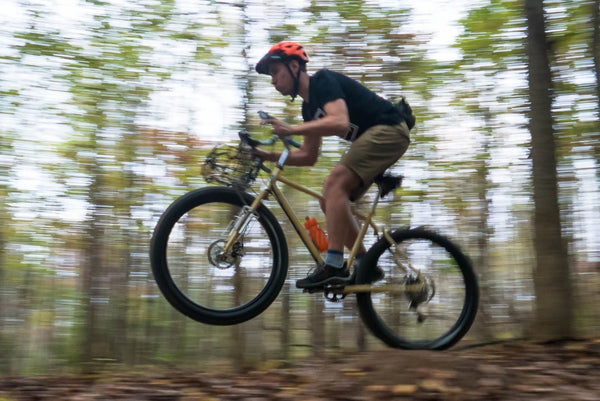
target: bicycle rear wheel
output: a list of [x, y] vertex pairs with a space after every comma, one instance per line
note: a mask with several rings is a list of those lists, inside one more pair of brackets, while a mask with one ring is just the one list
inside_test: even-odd
[[415, 229], [397, 230], [390, 235], [395, 244], [391, 245], [385, 237], [381, 239], [367, 252], [357, 272], [357, 285], [368, 283], [372, 270], [376, 265], [386, 273], [383, 279], [373, 284], [371, 292], [356, 293], [361, 318], [374, 335], [390, 346], [398, 348], [439, 350], [449, 348], [462, 338], [470, 328], [476, 316], [479, 294], [476, 278], [470, 260], [448, 238], [421, 228]]
[[271, 212], [262, 204], [254, 214], [250, 214], [240, 237], [230, 253], [224, 253], [223, 248], [234, 221], [242, 216], [244, 207], [252, 203], [253, 196], [227, 187], [209, 187], [193, 191], [174, 201], [159, 219], [152, 238], [150, 256], [154, 277], [161, 291], [170, 304], [183, 314], [200, 322], [216, 325], [229, 325], [244, 322], [263, 312], [275, 299], [283, 286], [287, 273], [288, 257], [286, 240], [279, 224]]

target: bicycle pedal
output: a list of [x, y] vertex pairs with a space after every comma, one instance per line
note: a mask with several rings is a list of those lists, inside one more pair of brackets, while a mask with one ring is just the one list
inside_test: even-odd
[[346, 295], [344, 294], [328, 292], [324, 292], [324, 295], [327, 301], [335, 303], [342, 302]]
[[309, 294], [324, 292], [330, 292], [341, 293], [341, 291], [345, 288], [346, 284], [327, 284], [320, 286], [316, 287], [306, 288], [303, 289], [303, 293], [311, 293]]

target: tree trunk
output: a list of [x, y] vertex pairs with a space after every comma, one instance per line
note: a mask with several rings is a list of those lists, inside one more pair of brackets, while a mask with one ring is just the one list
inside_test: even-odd
[[313, 354], [318, 357], [322, 356], [325, 350], [325, 318], [323, 310], [323, 300], [317, 297], [312, 297], [311, 302], [312, 309], [310, 315], [311, 342]]
[[[479, 277], [480, 296], [481, 302], [479, 310], [479, 319], [480, 324], [476, 325], [478, 334], [487, 341], [494, 338], [495, 329], [492, 315], [490, 310], [491, 306], [498, 303], [496, 297], [494, 290], [490, 284], [492, 282], [492, 274], [489, 262], [490, 254], [489, 250], [490, 248], [489, 239], [491, 235], [491, 231], [489, 223], [490, 207], [490, 202], [488, 198], [489, 186], [489, 167], [487, 161], [481, 160], [476, 163], [474, 181], [475, 179], [475, 193], [477, 193], [478, 210], [479, 214], [475, 217], [477, 237], [476, 238], [478, 251], [475, 258], [475, 268]], [[487, 137], [483, 146], [483, 154], [489, 153], [489, 140]]]
[[289, 360], [291, 353], [290, 354], [291, 336], [291, 315], [290, 311], [291, 307], [291, 298], [289, 286], [287, 283], [281, 295], [282, 308], [281, 313], [281, 333], [280, 337], [281, 347], [281, 355], [282, 359], [286, 361]]
[[[102, 296], [99, 292], [99, 279], [101, 275], [99, 271], [102, 267], [101, 249], [102, 245], [100, 229], [98, 227], [97, 216], [94, 216], [88, 231], [88, 237], [85, 251], [85, 256], [83, 260], [82, 273], [85, 319], [83, 330], [81, 353], [81, 362], [90, 363], [94, 361], [98, 355], [97, 351], [100, 347], [101, 337], [98, 333], [100, 327], [98, 305], [96, 300]], [[90, 365], [86, 369], [92, 368]]]
[[600, 130], [600, 0], [594, 0], [593, 3], [592, 19], [593, 29], [592, 48], [594, 65], [594, 69], [596, 80], [596, 85], [595, 89], [597, 100], [597, 112], [598, 116], [597, 121], [596, 140], [593, 144], [594, 148], [594, 155], [597, 166], [600, 166], [600, 139], [597, 134]]
[[[240, 324], [231, 326], [231, 336], [230, 359], [237, 371], [242, 373], [245, 368], [246, 352], [246, 336], [242, 326]], [[235, 265], [235, 273], [233, 278], [233, 282], [235, 301], [234, 300], [235, 305], [241, 305], [244, 298], [244, 277], [238, 261]]]
[[533, 170], [534, 222], [536, 264], [534, 275], [534, 284], [536, 296], [536, 317], [533, 336], [538, 340], [545, 341], [562, 339], [572, 337], [573, 331], [573, 301], [566, 246], [562, 237], [559, 207], [554, 133], [552, 115], [552, 82], [548, 54], [550, 50], [546, 35], [543, 4], [543, 0], [526, 0], [525, 4], [528, 30], [527, 48], [528, 52], [529, 74], [530, 120], [532, 166]]
[[[5, 282], [4, 278], [4, 274], [6, 267], [6, 259], [7, 251], [6, 247], [7, 241], [6, 229], [10, 222], [8, 214], [5, 207], [7, 198], [5, 194], [7, 192], [4, 187], [0, 187], [0, 287], [3, 291], [0, 291], [0, 302], [3, 306], [7, 304], [4, 300], [5, 291], [3, 287]], [[5, 307], [0, 308], [0, 340], [4, 334], [3, 330], [5, 319]], [[8, 176], [8, 174], [4, 175], [5, 171], [0, 171], [4, 176]]]

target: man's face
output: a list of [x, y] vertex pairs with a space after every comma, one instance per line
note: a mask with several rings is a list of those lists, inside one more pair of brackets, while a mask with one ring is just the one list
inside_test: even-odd
[[269, 74], [271, 77], [271, 82], [274, 87], [284, 96], [291, 95], [294, 86], [294, 82], [293, 78], [290, 73], [289, 69], [282, 63], [278, 62], [274, 62], [269, 65]]

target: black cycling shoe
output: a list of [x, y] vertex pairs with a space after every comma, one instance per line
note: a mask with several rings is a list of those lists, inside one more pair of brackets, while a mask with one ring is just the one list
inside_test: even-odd
[[343, 268], [337, 268], [323, 263], [316, 268], [314, 272], [310, 274], [305, 278], [296, 281], [296, 287], [298, 288], [309, 289], [323, 286], [327, 284], [342, 284], [350, 282], [351, 277], [345, 262]]

